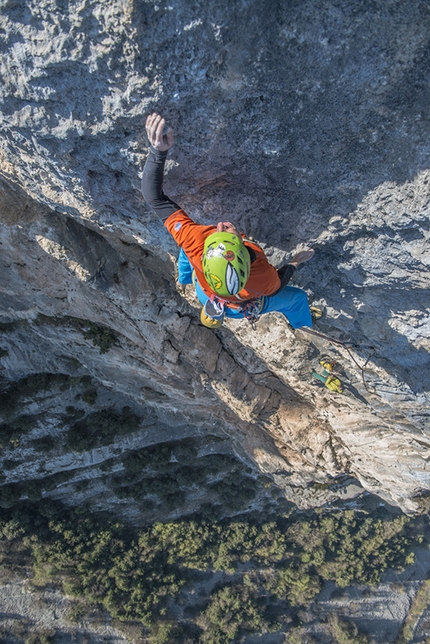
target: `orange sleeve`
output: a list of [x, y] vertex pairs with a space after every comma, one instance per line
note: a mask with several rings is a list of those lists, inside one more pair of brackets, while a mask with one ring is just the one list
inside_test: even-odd
[[164, 225], [175, 240], [178, 245], [182, 248], [191, 262], [197, 261], [201, 261], [201, 257], [203, 253], [205, 239], [216, 230], [216, 226], [206, 226], [195, 223], [182, 209], [175, 212], [166, 219]]

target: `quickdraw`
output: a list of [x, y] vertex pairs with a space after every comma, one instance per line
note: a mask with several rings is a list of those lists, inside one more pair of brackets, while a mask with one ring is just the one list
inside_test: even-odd
[[251, 301], [245, 304], [242, 309], [245, 318], [251, 325], [253, 330], [257, 329], [256, 328], [256, 323], [260, 316], [261, 311], [263, 304], [263, 298], [259, 298], [261, 299], [255, 301]]
[[254, 331], [256, 327], [256, 323], [259, 319], [260, 311], [258, 304], [254, 302], [248, 302], [243, 308], [243, 313], [245, 318], [251, 325]]

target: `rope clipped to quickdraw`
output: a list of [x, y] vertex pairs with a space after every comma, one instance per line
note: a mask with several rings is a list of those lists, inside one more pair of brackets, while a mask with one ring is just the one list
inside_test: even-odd
[[259, 318], [260, 314], [260, 308], [259, 301], [253, 301], [245, 304], [242, 310], [245, 318], [251, 325], [254, 331], [256, 327], [255, 325]]
[[[375, 353], [375, 347], [371, 345], [363, 345], [350, 343], [346, 343], [336, 339], [332, 338], [325, 334], [316, 331], [307, 327], [302, 327], [301, 330], [316, 336], [324, 339], [332, 343], [343, 347], [348, 353], [350, 357], [361, 373], [362, 381], [364, 386], [369, 393], [375, 393], [375, 390], [372, 391], [367, 384], [365, 380], [365, 371], [370, 359]], [[359, 364], [354, 356], [351, 351], [351, 348], [367, 348], [371, 350], [370, 354], [363, 365]]]

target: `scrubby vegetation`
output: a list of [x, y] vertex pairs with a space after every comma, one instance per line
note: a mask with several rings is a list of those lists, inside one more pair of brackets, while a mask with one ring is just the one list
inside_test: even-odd
[[41, 373], [36, 373], [11, 383], [9, 383], [0, 390], [0, 411], [3, 416], [8, 416], [14, 412], [23, 399], [32, 399], [41, 392], [56, 386], [58, 387], [60, 391], [64, 391], [70, 386], [72, 379], [67, 375], [63, 374]]
[[19, 446], [22, 436], [30, 432], [36, 425], [38, 418], [36, 415], [26, 414], [28, 415], [20, 415], [9, 422], [1, 423], [0, 426], [0, 449], [7, 447], [11, 447], [13, 448]]
[[37, 479], [29, 479], [19, 482], [8, 483], [0, 486], [0, 508], [8, 508], [13, 506], [23, 497], [36, 501], [42, 499], [42, 493], [54, 490], [62, 484], [70, 480], [74, 475], [73, 471], [64, 471]]
[[84, 331], [84, 337], [91, 340], [94, 346], [100, 347], [100, 354], [107, 353], [117, 340], [117, 336], [114, 331], [108, 328], [94, 323], [88, 322], [88, 327], [86, 331]]
[[62, 392], [69, 387], [71, 379], [67, 375], [61, 374], [39, 373], [30, 375], [15, 382], [3, 384], [0, 390], [0, 449], [8, 447], [18, 447], [23, 436], [27, 434], [36, 426], [40, 415], [22, 413], [23, 404], [27, 400], [33, 400], [44, 391], [56, 387]]
[[31, 440], [31, 444], [35, 450], [42, 452], [48, 452], [55, 448], [56, 440], [52, 436], [46, 435], [43, 437]]
[[257, 482], [250, 474], [250, 470], [232, 455], [214, 454], [197, 457], [197, 442], [191, 439], [181, 441], [157, 444], [134, 451], [124, 456], [122, 460], [124, 470], [111, 478], [110, 485], [119, 498], [132, 498], [141, 504], [141, 508], [146, 511], [152, 510], [156, 504], [163, 504], [167, 510], [178, 509], [185, 504], [188, 496], [194, 492], [204, 490], [206, 500], [199, 510], [208, 520], [220, 517], [220, 508], [224, 506], [224, 513], [245, 510], [256, 496]]
[[[394, 644], [407, 644], [414, 640], [414, 634], [417, 622], [420, 617], [430, 604], [430, 580], [428, 579], [423, 582], [422, 587], [420, 587], [411, 603], [409, 612], [404, 622], [401, 630]], [[430, 638], [424, 642], [427, 644], [430, 640]]]
[[[45, 418], [48, 412], [45, 407], [45, 401], [54, 395], [70, 391], [75, 391], [75, 399], [91, 405], [95, 403], [97, 396], [97, 390], [89, 376], [72, 377], [65, 374], [35, 373], [14, 382], [1, 382], [0, 387], [0, 449], [16, 449], [20, 447], [34, 429], [44, 427], [46, 423]], [[46, 435], [27, 441], [36, 450], [42, 452], [49, 452], [63, 441], [50, 435]], [[70, 427], [85, 416], [86, 410], [69, 405], [59, 419], [59, 425]], [[110, 433], [113, 437], [118, 428], [118, 424], [113, 417], [109, 409], [101, 413], [100, 422], [102, 426], [99, 430], [106, 436], [109, 432], [107, 424], [112, 424]], [[122, 429], [130, 428], [131, 432], [136, 425], [136, 420], [133, 414], [124, 411], [118, 415], [127, 421], [127, 426]], [[38, 413], [26, 413], [27, 406], [32, 406], [36, 400], [39, 404]], [[94, 417], [89, 417], [88, 423], [89, 427], [94, 421]], [[74, 442], [71, 437], [72, 430], [69, 434], [69, 441]], [[79, 425], [75, 429], [79, 433]], [[107, 416], [111, 417], [108, 422]], [[49, 401], [47, 407], [49, 409]]]
[[78, 330], [82, 333], [84, 338], [92, 341], [93, 345], [99, 347], [101, 354], [108, 352], [113, 345], [117, 342], [118, 336], [112, 329], [85, 319], [77, 318], [71, 316], [57, 317], [51, 317], [40, 314], [35, 322], [41, 326], [47, 325], [63, 327], [67, 327]]
[[[66, 448], [74, 451], [81, 452], [103, 445], [109, 444], [118, 436], [126, 434], [137, 430], [140, 423], [140, 419], [130, 408], [125, 406], [120, 412], [113, 408], [103, 409], [88, 415], [84, 418], [75, 422], [70, 428], [67, 433], [66, 442]], [[71, 412], [73, 417], [76, 417], [75, 412]]]
[[[375, 583], [387, 568], [400, 568], [413, 560], [409, 550], [423, 535], [422, 521], [385, 513], [376, 520], [365, 514], [351, 511], [292, 513], [269, 520], [257, 515], [247, 515], [213, 522], [199, 515], [172, 522], [158, 522], [138, 531], [119, 522], [91, 515], [86, 508], [71, 510], [51, 501], [36, 504], [20, 504], [0, 514], [0, 551], [3, 557], [26, 547], [34, 560], [35, 583], [41, 584], [58, 580], [67, 594], [82, 597], [91, 604], [102, 606], [120, 620], [139, 620], [153, 643], [200, 642], [207, 644], [226, 644], [238, 640], [246, 632], [261, 632], [279, 629], [289, 611], [306, 603], [316, 595], [325, 580], [332, 580], [342, 587], [354, 582]], [[329, 627], [348, 641], [365, 642], [352, 625], [346, 625], [334, 620]], [[205, 580], [213, 592], [196, 600], [192, 590]], [[182, 607], [182, 619], [177, 621], [175, 605]], [[215, 572], [219, 575], [215, 587], [210, 581]]]
[[328, 630], [333, 639], [336, 644], [368, 644], [369, 640], [366, 635], [360, 634], [355, 624], [339, 618], [334, 612], [328, 618]]

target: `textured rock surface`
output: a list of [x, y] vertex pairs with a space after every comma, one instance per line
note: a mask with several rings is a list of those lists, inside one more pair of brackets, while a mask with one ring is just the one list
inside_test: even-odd
[[[230, 438], [232, 450], [272, 474], [290, 499], [304, 507], [354, 495], [361, 486], [410, 512], [422, 510], [422, 493], [429, 490], [429, 251], [430, 167], [428, 134], [430, 8], [422, 1], [325, 2], [321, 0], [293, 3], [245, 1], [227, 9], [224, 2], [59, 2], [2, 2], [1, 115], [1, 304], [3, 376], [10, 381], [37, 372], [89, 374], [119, 401], [122, 396], [150, 409], [156, 421], [145, 441], [160, 441], [159, 425], [164, 425], [169, 439], [208, 432]], [[295, 279], [327, 312], [318, 328], [332, 337], [359, 345], [350, 351], [300, 331], [293, 333], [276, 313], [261, 319], [255, 331], [232, 321], [216, 334], [200, 326], [191, 292], [185, 300], [175, 290], [171, 257], [176, 249], [158, 221], [147, 211], [139, 192], [139, 176], [147, 151], [143, 122], [153, 108], [165, 112], [178, 132], [165, 187], [200, 223], [228, 218], [261, 241], [276, 266], [305, 244], [316, 247], [316, 257], [299, 271]], [[326, 352], [340, 361], [348, 391], [341, 398], [317, 386], [310, 374]], [[91, 321], [115, 331], [119, 340], [103, 355], [67, 320], [67, 316]], [[308, 486], [347, 473], [354, 478], [322, 494]], [[19, 470], [10, 469], [6, 481], [21, 480]], [[372, 352], [364, 382], [358, 365], [363, 365]]]

